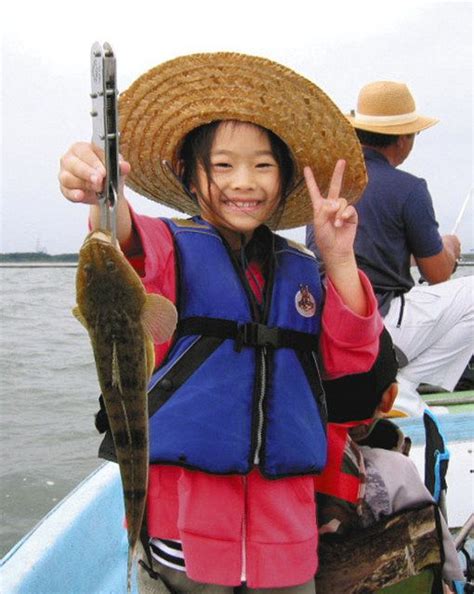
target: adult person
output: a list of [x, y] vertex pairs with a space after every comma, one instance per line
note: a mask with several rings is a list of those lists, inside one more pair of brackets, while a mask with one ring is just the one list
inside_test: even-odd
[[[431, 197], [425, 181], [398, 168], [411, 153], [417, 133], [436, 124], [439, 120], [417, 114], [414, 98], [405, 84], [391, 81], [377, 81], [364, 86], [359, 93], [357, 108], [348, 118], [354, 127], [362, 145], [368, 174], [368, 184], [356, 208], [360, 218], [354, 247], [359, 267], [369, 276], [375, 290], [381, 314], [395, 344], [406, 357], [407, 363], [398, 374], [399, 392], [394, 409], [410, 415], [422, 414], [425, 405], [417, 391], [419, 383], [429, 383], [452, 391], [473, 353], [474, 308], [471, 276], [450, 280], [461, 252], [460, 239], [454, 235], [440, 235]], [[426, 283], [416, 285], [410, 271], [412, 256]], [[307, 246], [316, 250], [313, 228], [307, 228]]]

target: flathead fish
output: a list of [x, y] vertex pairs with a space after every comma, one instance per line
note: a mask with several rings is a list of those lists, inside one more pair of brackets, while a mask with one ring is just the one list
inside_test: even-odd
[[147, 294], [139, 277], [118, 248], [113, 245], [109, 234], [103, 231], [95, 231], [88, 235], [80, 251], [76, 280], [77, 307], [72, 311], [88, 331], [92, 346], [100, 385], [115, 446], [122, 482], [129, 546], [127, 582], [129, 592], [131, 587], [131, 570], [145, 511], [149, 464], [148, 439], [147, 385], [154, 366], [154, 352], [153, 343], [160, 344], [172, 337], [177, 321], [177, 313], [174, 306], [168, 299], [156, 294]]

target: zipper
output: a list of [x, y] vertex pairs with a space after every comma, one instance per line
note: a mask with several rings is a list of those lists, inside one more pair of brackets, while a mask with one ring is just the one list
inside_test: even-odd
[[[260, 359], [258, 368], [259, 376], [259, 384], [257, 392], [258, 396], [257, 411], [256, 438], [256, 442], [254, 454], [254, 464], [259, 466], [263, 439], [264, 413], [264, 401], [266, 393], [267, 377], [267, 347], [263, 346], [259, 352]], [[261, 317], [261, 322], [267, 325], [271, 302], [274, 280], [274, 261], [273, 256], [268, 269], [268, 277], [266, 280], [263, 304], [264, 308]], [[272, 236], [272, 244], [271, 253], [274, 254], [275, 250], [274, 239]]]
[[[223, 243], [227, 250], [236, 273], [240, 279], [243, 287], [248, 297], [253, 321], [265, 324], [267, 323], [270, 306], [273, 287], [274, 269], [274, 261], [273, 256], [268, 268], [268, 277], [265, 281], [263, 304], [263, 312], [261, 309], [244, 270], [226, 240], [220, 236]], [[253, 461], [256, 466], [260, 463], [260, 457], [263, 441], [264, 412], [263, 408], [265, 396], [267, 379], [267, 347], [262, 347], [255, 355], [259, 357], [257, 366], [258, 382], [255, 392], [257, 396], [257, 403], [256, 410], [257, 422], [253, 426], [257, 429], [252, 428], [252, 442], [255, 438], [255, 446], [253, 452]], [[272, 243], [270, 251], [272, 255], [275, 253], [275, 240], [272, 235]]]
[[263, 438], [263, 429], [264, 417], [263, 404], [265, 396], [266, 386], [266, 358], [267, 350], [265, 346], [260, 349], [259, 356], [260, 356], [259, 375], [259, 385], [258, 394], [257, 417], [257, 431], [254, 458], [254, 464], [257, 465], [260, 463], [260, 454]]

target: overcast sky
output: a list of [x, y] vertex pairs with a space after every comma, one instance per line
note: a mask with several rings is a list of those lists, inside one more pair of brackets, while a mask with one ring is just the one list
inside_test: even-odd
[[[89, 53], [93, 41], [110, 41], [117, 57], [119, 90], [123, 90], [146, 70], [167, 59], [198, 51], [237, 51], [269, 57], [296, 70], [320, 86], [344, 112], [354, 107], [360, 86], [377, 79], [405, 81], [413, 92], [420, 113], [440, 118], [441, 123], [417, 137], [414, 151], [402, 168], [428, 180], [442, 233], [450, 233], [472, 182], [472, 2], [378, 1], [339, 2], [244, 0], [223, 3], [209, 0], [169, 2], [135, 0], [129, 4], [105, 1], [55, 2], [48, 0], [36, 3], [17, 0], [2, 9], [2, 52], [1, 217], [0, 252], [31, 251], [44, 247], [50, 254], [78, 251], [86, 232], [87, 206], [69, 204], [58, 191], [57, 176], [60, 157], [75, 140], [88, 140], [91, 135]], [[473, 250], [472, 202], [459, 230], [466, 251]], [[159, 215], [171, 213], [142, 197], [131, 196], [136, 210]], [[301, 230], [292, 235], [302, 240]]]

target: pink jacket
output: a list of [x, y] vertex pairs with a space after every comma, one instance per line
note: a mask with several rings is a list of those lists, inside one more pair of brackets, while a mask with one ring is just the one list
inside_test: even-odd
[[[194, 581], [234, 586], [245, 580], [250, 588], [287, 587], [307, 582], [315, 575], [317, 568], [317, 531], [313, 476], [304, 476], [271, 481], [262, 477], [257, 468], [246, 476], [216, 476], [171, 466], [151, 465], [150, 470], [147, 515], [149, 536], [182, 540], [187, 574]], [[382, 323], [371, 286], [367, 278], [360, 272], [367, 297], [368, 311], [366, 317], [358, 316], [347, 309], [330, 283], [326, 286], [326, 301], [323, 309], [320, 348], [326, 376], [333, 378], [347, 374], [367, 371], [375, 360]], [[132, 213], [134, 225], [141, 239], [144, 256], [142, 278], [146, 291], [160, 293], [176, 303], [176, 276], [174, 246], [169, 230], [162, 221]], [[166, 344], [156, 348], [157, 365], [163, 359], [170, 345]]]

